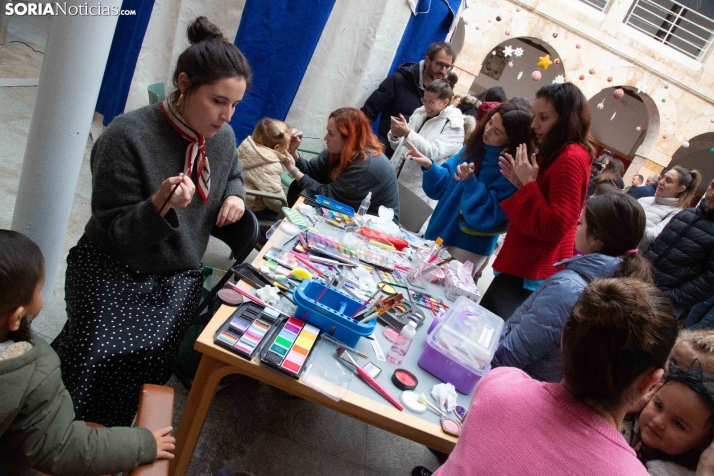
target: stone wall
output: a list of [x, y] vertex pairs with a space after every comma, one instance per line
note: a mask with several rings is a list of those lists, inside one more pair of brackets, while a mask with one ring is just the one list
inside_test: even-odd
[[[603, 15], [575, 0], [471, 0], [461, 17], [465, 27], [463, 48], [456, 62], [455, 70], [459, 77], [456, 94], [466, 93], [481, 69], [482, 62], [495, 46], [511, 37], [532, 37], [549, 44], [558, 52], [565, 70], [565, 79], [579, 86], [589, 99], [603, 89], [618, 85], [644, 88], [640, 94], [648, 108], [657, 110], [648, 126], [648, 135], [636, 152], [632, 165], [627, 171], [626, 180], [636, 173], [661, 172], [684, 142], [700, 134], [714, 131], [714, 47], [710, 50], [702, 62], [698, 62], [645, 37], [623, 23], [633, 0], [611, 0]], [[534, 64], [523, 74], [528, 78], [538, 67]]]

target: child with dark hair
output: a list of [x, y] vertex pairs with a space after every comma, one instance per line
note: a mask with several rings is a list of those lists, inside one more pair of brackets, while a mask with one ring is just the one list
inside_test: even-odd
[[153, 432], [145, 428], [89, 428], [83, 421], [76, 421], [72, 400], [62, 381], [58, 357], [48, 344], [34, 336], [30, 328], [30, 320], [38, 315], [43, 305], [41, 292], [45, 276], [43, 256], [36, 244], [22, 234], [0, 229], [0, 474], [25, 474], [31, 468], [58, 476], [80, 474], [87, 475], [111, 473], [132, 469], [139, 465], [173, 457], [174, 438], [170, 436], [171, 427]]

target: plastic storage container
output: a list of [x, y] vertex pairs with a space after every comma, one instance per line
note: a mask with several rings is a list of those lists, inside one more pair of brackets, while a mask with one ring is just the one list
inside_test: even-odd
[[333, 287], [326, 287], [324, 283], [316, 280], [305, 280], [294, 290], [293, 298], [298, 307], [294, 316], [315, 326], [329, 335], [350, 347], [356, 346], [360, 337], [371, 335], [376, 325], [376, 319], [366, 323], [361, 323], [349, 317], [358, 310], [362, 303], [344, 292]]
[[423, 352], [417, 363], [423, 369], [443, 381], [454, 385], [457, 391], [464, 394], [471, 394], [478, 380], [490, 370], [490, 363], [497, 348], [504, 323], [501, 318], [461, 295], [435, 327], [431, 329]]

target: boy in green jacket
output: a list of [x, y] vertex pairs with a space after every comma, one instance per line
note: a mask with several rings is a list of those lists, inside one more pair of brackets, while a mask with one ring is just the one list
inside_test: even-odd
[[83, 421], [74, 421], [75, 415], [72, 400], [62, 381], [59, 358], [52, 348], [40, 338], [34, 336], [30, 328], [30, 319], [38, 315], [43, 305], [41, 291], [44, 281], [44, 259], [37, 245], [22, 234], [8, 230], [0, 230], [0, 476], [9, 475], [35, 474], [37, 470], [57, 476], [66, 475], [94, 475], [121, 472], [160, 459], [171, 459], [175, 441], [171, 434], [171, 427], [153, 432], [145, 428], [129, 428], [123, 427], [90, 429]]

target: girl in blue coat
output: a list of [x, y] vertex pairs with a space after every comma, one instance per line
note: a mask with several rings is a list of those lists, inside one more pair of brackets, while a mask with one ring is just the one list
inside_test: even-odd
[[519, 145], [526, 144], [530, 155], [534, 148], [530, 127], [533, 115], [510, 103], [503, 103], [489, 111], [466, 141], [466, 146], [440, 166], [419, 152], [409, 142], [410, 150], [405, 155], [405, 159], [410, 156], [423, 170], [422, 187], [428, 197], [438, 201], [424, 237], [432, 240], [441, 237], [453, 257], [462, 262], [468, 260], [474, 263], [474, 270], [478, 270], [494, 249], [498, 235], [505, 232], [507, 228], [506, 217], [500, 203], [518, 190], [500, 171], [498, 158], [503, 152], [514, 156]]
[[517, 309], [507, 322], [501, 337], [501, 342], [492, 362], [492, 367], [506, 366], [520, 368], [537, 380], [559, 383], [562, 377], [561, 352], [560, 347], [562, 330], [584, 288], [595, 279], [615, 277], [626, 277], [652, 282], [652, 269], [647, 259], [637, 252], [636, 248], [644, 233], [646, 220], [643, 208], [632, 196], [616, 193], [593, 197], [586, 202], [575, 236], [575, 249], [584, 254], [553, 264], [567, 268], [551, 276]]

